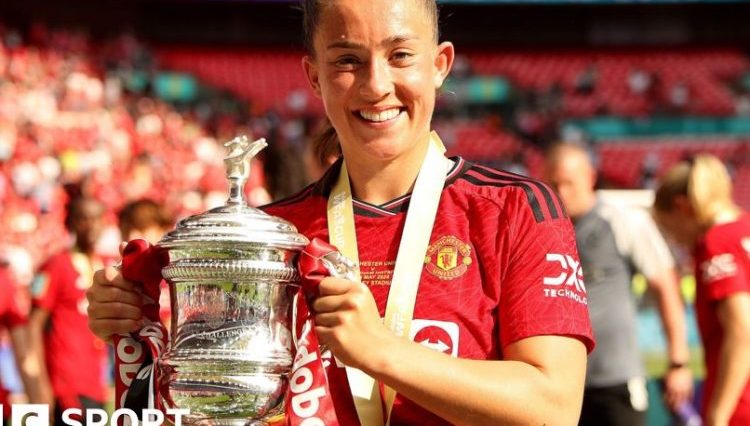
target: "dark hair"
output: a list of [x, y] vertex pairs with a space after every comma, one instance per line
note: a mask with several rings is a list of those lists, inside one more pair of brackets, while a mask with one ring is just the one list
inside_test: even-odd
[[[300, 0], [300, 8], [303, 14], [303, 40], [305, 47], [310, 55], [314, 55], [314, 38], [315, 32], [318, 26], [322, 9], [328, 5], [331, 0]], [[432, 24], [434, 32], [434, 38], [437, 43], [439, 37], [439, 9], [436, 0], [419, 0]]]
[[129, 202], [118, 212], [118, 222], [121, 233], [124, 239], [133, 229], [144, 230], [149, 227], [156, 226], [163, 228], [169, 227], [173, 221], [162, 206], [154, 201], [149, 199], [143, 199], [135, 201]]
[[73, 227], [75, 220], [79, 218], [83, 211], [86, 205], [90, 203], [96, 205], [101, 211], [102, 215], [104, 212], [104, 207], [97, 199], [84, 195], [77, 195], [69, 200], [65, 214], [64, 223], [65, 228], [70, 231], [73, 231]]
[[[306, 49], [311, 56], [315, 56], [314, 43], [314, 36], [319, 24], [322, 9], [329, 4], [332, 0], [301, 0], [300, 5], [303, 15], [303, 41]], [[341, 149], [337, 134], [330, 121], [326, 118], [321, 129], [314, 137], [312, 141], [312, 148], [315, 155], [322, 164], [325, 164], [331, 156], [341, 156]], [[435, 43], [439, 38], [439, 9], [436, 0], [419, 0], [421, 3], [433, 27], [433, 32]]]

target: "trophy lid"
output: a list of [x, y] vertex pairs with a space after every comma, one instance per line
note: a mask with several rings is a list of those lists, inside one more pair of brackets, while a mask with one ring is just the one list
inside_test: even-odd
[[240, 136], [225, 144], [231, 150], [224, 161], [229, 182], [229, 197], [226, 204], [203, 213], [191, 216], [180, 221], [174, 230], [165, 235], [157, 245], [168, 248], [189, 247], [197, 243], [242, 244], [276, 247], [284, 249], [300, 250], [308, 244], [308, 239], [297, 231], [296, 227], [289, 222], [247, 205], [244, 199], [244, 186], [249, 175], [249, 160], [267, 145], [264, 138], [249, 142], [246, 136]]

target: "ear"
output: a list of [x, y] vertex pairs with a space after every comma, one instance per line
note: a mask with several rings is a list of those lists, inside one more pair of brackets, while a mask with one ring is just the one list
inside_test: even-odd
[[675, 196], [673, 200], [673, 208], [685, 215], [693, 215], [693, 209], [689, 199], [686, 195], [680, 195]]
[[435, 68], [434, 81], [436, 89], [440, 88], [450, 72], [455, 58], [455, 50], [453, 44], [450, 42], [442, 42], [437, 47], [437, 54], [435, 60]]
[[591, 166], [589, 166], [590, 172], [589, 170], [590, 176], [590, 185], [591, 189], [597, 188], [596, 187], [598, 179], [598, 173], [595, 167]]
[[302, 64], [303, 70], [310, 86], [316, 95], [320, 98], [321, 96], [321, 91], [319, 81], [319, 74], [317, 66], [314, 59], [311, 56], [307, 55], [302, 58]]

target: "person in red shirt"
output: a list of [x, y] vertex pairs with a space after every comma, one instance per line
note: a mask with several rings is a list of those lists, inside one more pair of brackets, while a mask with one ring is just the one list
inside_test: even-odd
[[95, 244], [102, 228], [103, 206], [94, 199], [81, 197], [70, 200], [65, 221], [66, 228], [75, 236], [75, 242], [72, 248], [54, 255], [41, 266], [31, 286], [32, 298], [32, 311], [29, 318], [32, 352], [44, 360], [41, 376], [44, 390], [39, 400], [31, 402], [50, 404], [56, 424], [62, 424], [62, 412], [69, 408], [101, 408], [105, 399], [104, 366], [107, 346], [87, 328], [87, 301], [85, 292], [91, 283], [94, 271], [103, 267], [103, 261], [95, 254]]
[[702, 413], [708, 426], [738, 426], [750, 424], [750, 215], [743, 212], [732, 200], [732, 185], [728, 172], [719, 159], [709, 155], [699, 155], [691, 161], [684, 161], [673, 167], [663, 178], [657, 190], [654, 205], [657, 219], [663, 229], [677, 241], [692, 250], [696, 283], [696, 311], [699, 330], [703, 341], [706, 367]]
[[[38, 364], [27, 352], [28, 344], [28, 335], [26, 327], [27, 319], [27, 314], [19, 308], [16, 298], [18, 294], [11, 272], [7, 265], [0, 258], [0, 328], [8, 332], [16, 366], [24, 386], [24, 392], [33, 398], [37, 395], [39, 381], [36, 373]], [[5, 418], [9, 423], [11, 412], [11, 404], [8, 391], [4, 388], [0, 379], [0, 404], [2, 408], [0, 412], [0, 417]]]
[[[385, 386], [397, 391], [390, 417], [390, 425], [576, 424], [580, 411], [587, 352], [594, 347], [586, 306], [586, 296], [572, 226], [555, 194], [545, 185], [532, 179], [443, 157], [429, 129], [436, 96], [453, 63], [454, 49], [450, 42], [438, 43], [437, 8], [435, 0], [309, 1], [303, 3], [309, 54], [302, 63], [313, 90], [322, 98], [331, 126], [319, 139], [320, 144], [335, 144], [342, 157], [321, 180], [292, 197], [267, 207], [265, 211], [289, 220], [310, 238], [319, 237], [335, 242], [339, 236], [336, 217], [352, 220], [362, 279], [324, 278], [312, 303], [320, 344], [330, 349], [332, 355], [328, 373], [335, 411], [341, 425], [382, 424], [390, 415], [386, 409], [382, 420], [372, 421], [354, 404], [349, 376], [341, 365], [361, 370], [380, 384], [373, 393], [388, 402]], [[124, 280], [115, 268], [97, 272], [90, 294], [90, 327], [101, 338], [137, 329], [141, 318], [140, 297], [133, 284]], [[426, 247], [417, 251], [406, 268], [415, 268], [418, 287], [411, 323], [407, 330], [387, 326], [391, 295], [401, 284], [396, 278], [405, 252], [400, 245], [414, 243], [404, 235], [435, 219], [425, 232]], [[328, 205], [349, 199], [353, 214]], [[407, 216], [426, 207], [423, 201], [435, 205], [438, 212]], [[338, 190], [350, 184], [351, 192]]]

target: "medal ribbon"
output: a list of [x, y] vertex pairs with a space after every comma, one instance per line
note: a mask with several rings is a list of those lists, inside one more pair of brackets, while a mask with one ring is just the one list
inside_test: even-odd
[[[396, 336], [408, 338], [412, 320], [417, 291], [440, 198], [446, 177], [445, 165], [448, 160], [444, 156], [445, 148], [436, 133], [432, 131], [427, 151], [415, 183], [397, 256], [385, 312], [384, 323]], [[329, 241], [345, 256], [359, 265], [359, 260], [352, 200], [352, 194], [345, 160], [338, 179], [329, 197], [328, 212]], [[374, 379], [357, 369], [346, 367], [346, 373], [361, 426], [382, 426], [389, 423], [396, 392], [386, 386], [384, 394], [388, 423], [383, 421], [383, 406], [379, 389]], [[360, 270], [356, 267], [356, 277], [361, 280]]]

